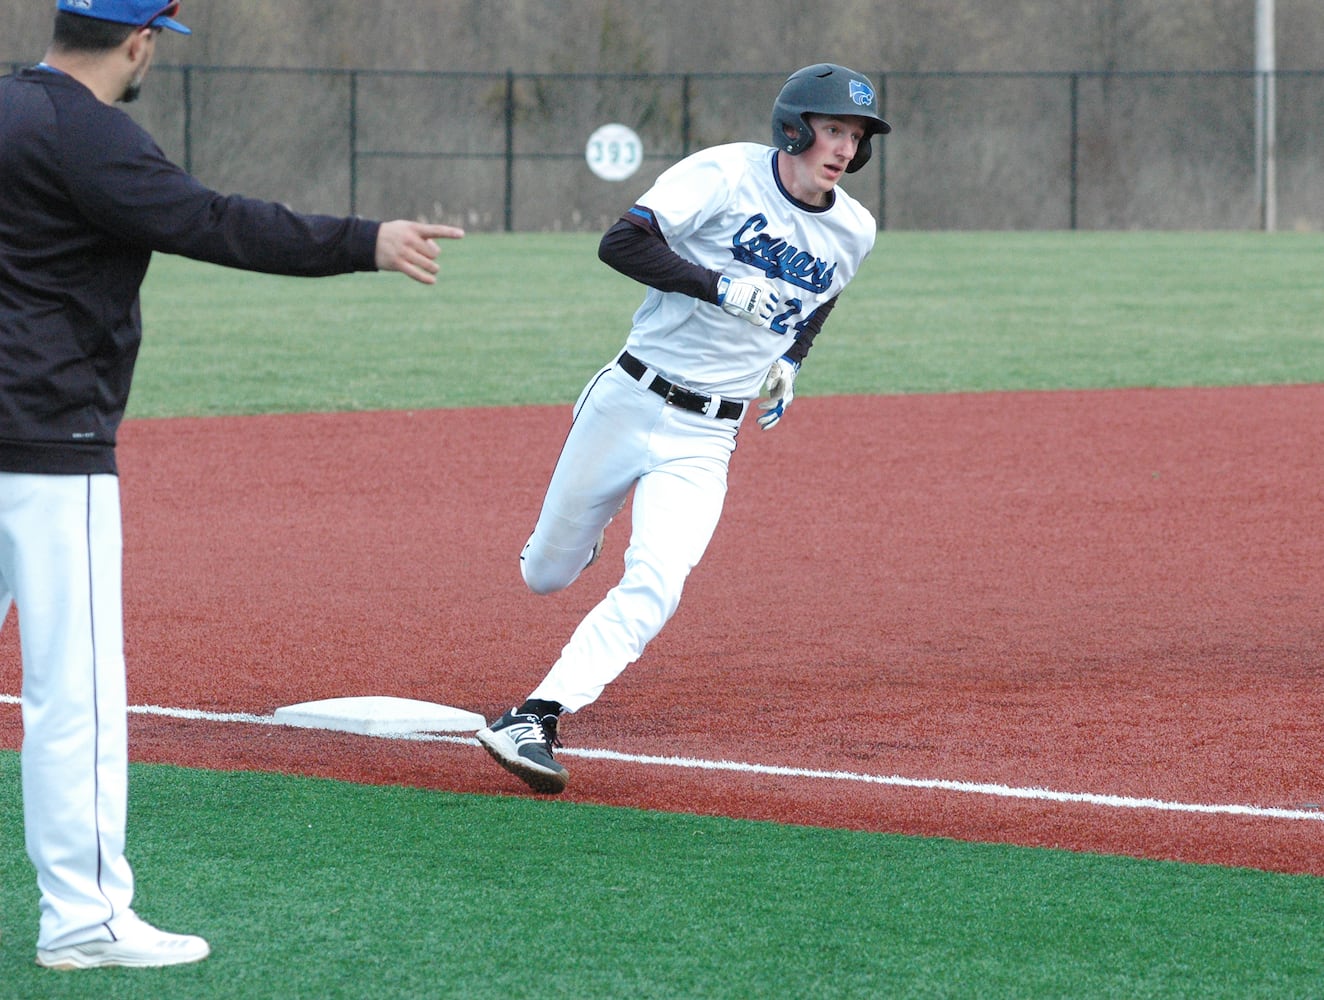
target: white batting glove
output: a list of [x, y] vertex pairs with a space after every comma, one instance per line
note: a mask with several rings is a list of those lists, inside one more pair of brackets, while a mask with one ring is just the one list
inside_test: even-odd
[[759, 408], [768, 412], [758, 418], [757, 422], [762, 430], [769, 430], [777, 424], [794, 397], [794, 383], [800, 367], [798, 363], [785, 356], [773, 363], [765, 378], [767, 400], [759, 404]]
[[755, 325], [766, 326], [771, 318], [780, 297], [770, 282], [756, 278], [731, 279], [723, 274], [718, 281], [718, 304], [728, 313], [742, 318]]

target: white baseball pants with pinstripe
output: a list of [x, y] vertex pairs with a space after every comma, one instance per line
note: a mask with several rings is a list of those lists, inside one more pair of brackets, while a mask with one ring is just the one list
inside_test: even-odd
[[111, 940], [116, 922], [132, 914], [133, 874], [124, 854], [127, 801], [126, 677], [122, 617], [122, 536], [118, 478], [112, 475], [39, 475], [0, 473], [0, 623], [13, 603], [17, 607], [23, 669], [22, 704], [22, 788], [27, 851], [37, 873], [40, 896], [39, 948], [48, 949], [90, 940]]

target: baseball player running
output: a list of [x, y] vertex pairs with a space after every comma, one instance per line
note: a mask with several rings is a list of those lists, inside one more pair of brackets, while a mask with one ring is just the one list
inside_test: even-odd
[[573, 422], [548, 487], [539, 518], [521, 556], [522, 578], [536, 594], [554, 593], [570, 585], [600, 554], [607, 526], [633, 490], [632, 529], [621, 580], [580, 623], [550, 670], [525, 701], [476, 734], [494, 760], [539, 793], [557, 794], [568, 784], [568, 770], [553, 757], [559, 717], [587, 707], [644, 649], [676, 611], [684, 583], [713, 536], [724, 503], [729, 462], [747, 405], [767, 390], [757, 422], [764, 431], [776, 426], [793, 400], [797, 372], [841, 293], [873, 248], [877, 227], [870, 213], [837, 186], [843, 175], [859, 170], [871, 157], [871, 136], [887, 133], [874, 86], [865, 75], [839, 65], [817, 63], [789, 76], [772, 106], [772, 147], [740, 142], [702, 150], [671, 166], [603, 237], [598, 254], [605, 263], [649, 287], [621, 353], [591, 379], [574, 406]]
[[141, 338], [139, 289], [155, 250], [250, 270], [304, 276], [390, 269], [431, 285], [438, 270], [436, 238], [463, 236], [459, 229], [407, 221], [299, 215], [279, 205], [212, 192], [167, 159], [148, 134], [112, 104], [136, 97], [163, 31], [190, 33], [176, 18], [178, 0], [58, 0], [53, 40], [43, 62], [0, 80], [0, 622], [16, 603], [21, 627], [23, 745], [21, 759], [26, 842], [41, 894], [36, 961], [52, 969], [171, 965], [202, 960], [211, 949], [203, 937], [160, 931], [134, 913], [134, 875], [125, 854], [127, 790], [127, 715], [121, 583], [122, 540], [115, 446]]

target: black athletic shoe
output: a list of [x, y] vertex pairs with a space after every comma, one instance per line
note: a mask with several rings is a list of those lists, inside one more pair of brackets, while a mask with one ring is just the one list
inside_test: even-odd
[[522, 780], [535, 791], [546, 794], [559, 794], [566, 786], [569, 776], [568, 770], [553, 759], [552, 748], [561, 745], [557, 739], [557, 717], [553, 715], [520, 714], [513, 707], [489, 727], [478, 730], [476, 736], [479, 742], [501, 766]]

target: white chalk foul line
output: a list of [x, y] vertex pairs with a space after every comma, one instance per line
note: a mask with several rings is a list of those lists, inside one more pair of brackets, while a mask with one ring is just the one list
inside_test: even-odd
[[1324, 812], [1307, 809], [1295, 809], [1228, 804], [1198, 804], [1090, 793], [1077, 793], [985, 783], [975, 783], [941, 779], [916, 779], [896, 775], [886, 776], [840, 771], [829, 771], [725, 761], [620, 754], [614, 751], [563, 748], [557, 751], [559, 755], [698, 769], [744, 772], [770, 775], [847, 781], [924, 790], [935, 790], [1009, 798], [1094, 805], [1112, 808], [1219, 814], [1324, 822]]
[[[1240, 816], [1256, 818], [1324, 822], [1324, 810], [1256, 806], [1236, 804], [1185, 803], [1165, 800], [1089, 793], [1062, 792], [1049, 789], [937, 779], [918, 779], [894, 775], [886, 776], [844, 771], [831, 771], [720, 760], [628, 754], [607, 750], [579, 748], [561, 748], [558, 753], [563, 756], [686, 769], [720, 771], [824, 780], [845, 781], [921, 790], [943, 791], [1015, 799], [1099, 806], [1106, 808]], [[198, 710], [152, 706], [129, 706], [129, 713], [208, 722], [281, 725], [273, 716], [244, 713], [217, 713]], [[452, 743], [478, 746], [474, 738], [434, 733], [374, 734], [370, 738]], [[0, 695], [0, 703], [18, 705], [21, 699], [11, 695]]]

